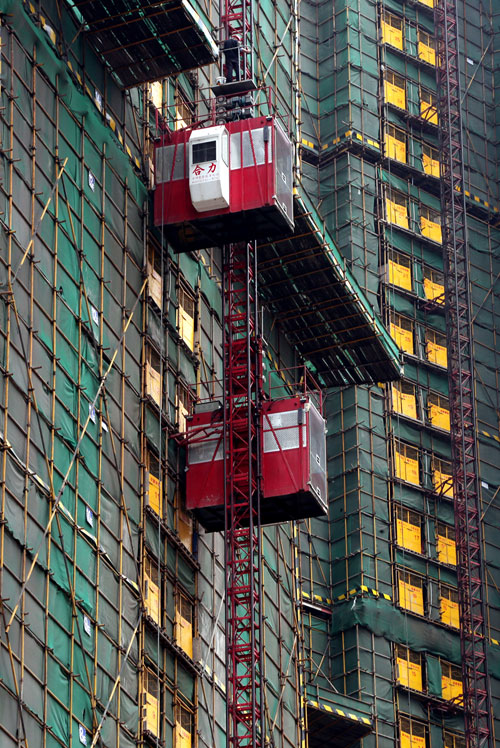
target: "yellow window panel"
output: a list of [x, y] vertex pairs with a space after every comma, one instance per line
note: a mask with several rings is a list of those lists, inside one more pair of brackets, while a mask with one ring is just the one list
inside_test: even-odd
[[145, 598], [147, 614], [158, 624], [160, 623], [160, 599], [159, 588], [145, 573], [146, 589], [146, 593]]
[[457, 629], [459, 628], [459, 610], [458, 603], [440, 595], [440, 621]]
[[190, 401], [189, 390], [181, 384], [179, 383], [177, 393], [177, 402], [176, 400], [178, 426], [181, 433], [186, 431], [186, 419], [189, 414], [189, 403]]
[[417, 418], [416, 399], [414, 392], [402, 392], [397, 385], [393, 385], [392, 391], [393, 393], [393, 405], [394, 411], [415, 419]]
[[411, 734], [401, 730], [400, 733], [401, 741], [401, 748], [425, 748], [426, 744], [425, 736]]
[[157, 109], [161, 110], [163, 102], [163, 85], [161, 81], [155, 81], [149, 84], [149, 92], [151, 100], [153, 104]]
[[389, 275], [389, 283], [396, 285], [410, 291], [412, 290], [412, 286], [411, 267], [402, 265], [395, 260], [391, 258], [388, 263]]
[[422, 666], [416, 663], [410, 662], [406, 658], [397, 657], [397, 678], [400, 685], [419, 691], [423, 691]]
[[190, 658], [193, 654], [193, 637], [192, 614], [192, 606], [186, 599], [181, 596], [177, 601], [175, 613], [176, 637], [177, 643]]
[[162, 490], [160, 480], [149, 472], [148, 477], [148, 506], [160, 516], [162, 516]]
[[146, 364], [146, 395], [152, 398], [155, 403], [159, 406], [161, 406], [162, 398], [162, 383], [161, 374], [153, 368], [148, 361]]
[[420, 484], [419, 469], [418, 459], [414, 459], [406, 456], [397, 451], [395, 453], [395, 466], [396, 476], [402, 480], [418, 485]]
[[463, 685], [462, 681], [447, 676], [443, 674], [442, 677], [442, 698], [450, 701], [454, 699], [456, 703], [461, 703], [463, 700]]
[[191, 517], [185, 512], [181, 510], [178, 510], [177, 519], [177, 530], [181, 541], [190, 552], [192, 552], [193, 542], [193, 522]]
[[432, 8], [435, 7], [435, 0], [419, 0], [420, 3], [427, 6]]
[[423, 591], [420, 586], [410, 584], [399, 578], [399, 603], [401, 607], [412, 612], [424, 615]]
[[194, 318], [187, 313], [184, 309], [180, 308], [179, 311], [179, 333], [182, 338], [187, 345], [192, 351], [194, 348]]
[[457, 557], [456, 544], [453, 539], [438, 535], [437, 538], [437, 550], [438, 560], [441, 562], [456, 566], [457, 564]]
[[440, 469], [436, 468], [432, 470], [433, 474], [433, 485], [435, 490], [439, 493], [447, 497], [453, 498], [453, 487], [452, 476], [447, 474], [443, 472]]
[[385, 149], [387, 157], [405, 163], [407, 162], [406, 146], [406, 142], [395, 137], [388, 133], [385, 134]]
[[144, 710], [145, 728], [156, 736], [159, 734], [159, 708], [158, 700], [148, 692], [146, 692]]
[[398, 86], [386, 80], [385, 83], [385, 98], [387, 102], [392, 104], [402, 109], [406, 109], [406, 93], [405, 89]]
[[422, 235], [430, 239], [439, 243], [442, 243], [442, 228], [440, 224], [433, 221], [421, 215], [420, 220], [420, 226]]
[[424, 292], [427, 299], [432, 300], [439, 299], [440, 303], [444, 303], [444, 285], [433, 281], [427, 278], [424, 278]]
[[420, 104], [420, 112], [422, 119], [433, 124], [438, 125], [438, 118], [437, 107], [433, 104], [422, 100]]
[[432, 425], [445, 430], [450, 431], [450, 413], [448, 409], [438, 405], [434, 403], [429, 403], [429, 420]]
[[431, 362], [446, 368], [447, 366], [447, 351], [446, 347], [438, 344], [432, 341], [428, 340], [426, 343], [426, 351], [427, 359]]
[[407, 229], [409, 228], [408, 210], [406, 205], [401, 205], [393, 201], [388, 197], [386, 197], [386, 209], [387, 221]]
[[413, 331], [404, 329], [392, 322], [390, 324], [390, 331], [391, 335], [399, 347], [401, 348], [406, 352], [412, 354], [414, 353]]
[[422, 553], [422, 545], [421, 528], [417, 526], [398, 518], [396, 521], [397, 527], [397, 544], [402, 547], [419, 553]]
[[174, 748], [191, 748], [192, 742], [191, 733], [187, 730], [180, 724], [177, 722], [175, 723], [174, 738]]
[[440, 176], [440, 164], [439, 160], [432, 158], [432, 156], [427, 154], [424, 152], [422, 156], [423, 168], [426, 174], [439, 178]]
[[148, 293], [150, 297], [159, 309], [163, 308], [162, 307], [162, 282], [161, 275], [152, 267], [148, 265]]
[[434, 49], [430, 46], [419, 40], [418, 45], [418, 55], [419, 59], [431, 64], [432, 65], [436, 65], [436, 54]]
[[403, 37], [402, 28], [398, 28], [394, 26], [390, 23], [383, 19], [382, 22], [382, 43], [387, 43], [403, 51]]

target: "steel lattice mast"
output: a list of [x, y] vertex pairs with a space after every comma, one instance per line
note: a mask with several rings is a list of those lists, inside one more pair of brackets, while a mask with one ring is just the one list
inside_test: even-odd
[[474, 393], [474, 365], [469, 274], [469, 261], [463, 156], [462, 109], [460, 75], [458, 12], [456, 0], [438, 0], [435, 10], [437, 50], [438, 109], [441, 155], [441, 195], [446, 307], [454, 503], [458, 560], [457, 567], [459, 589], [460, 631], [464, 694], [465, 726], [467, 748], [479, 748], [492, 744], [491, 717], [487, 660], [487, 631], [483, 593], [483, 578], [477, 441], [475, 428], [476, 420]]
[[224, 425], [226, 632], [227, 667], [226, 677], [227, 717], [227, 744], [232, 748], [259, 748], [262, 744], [262, 622], [260, 560], [261, 556], [260, 509], [260, 432], [258, 416], [261, 402], [262, 368], [261, 336], [258, 329], [256, 244], [241, 243], [225, 246], [224, 271], [225, 336], [224, 341]]
[[223, 38], [227, 39], [232, 35], [236, 37], [241, 43], [240, 72], [241, 80], [253, 80], [253, 0], [221, 0], [221, 25], [223, 32]]

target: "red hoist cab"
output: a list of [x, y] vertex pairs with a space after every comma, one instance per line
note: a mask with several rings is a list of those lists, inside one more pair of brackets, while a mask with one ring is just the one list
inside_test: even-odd
[[276, 118], [271, 116], [246, 119], [194, 130], [186, 129], [167, 134], [155, 145], [155, 168], [154, 221], [156, 226], [161, 226], [174, 249], [180, 252], [259, 238], [273, 239], [288, 234], [293, 228], [292, 144]]
[[[309, 394], [264, 402], [262, 410], [262, 480], [261, 523], [268, 524], [325, 515], [327, 511], [326, 439], [325, 422]], [[208, 531], [224, 531], [223, 413], [219, 402], [199, 407], [187, 421], [187, 458], [186, 505]]]

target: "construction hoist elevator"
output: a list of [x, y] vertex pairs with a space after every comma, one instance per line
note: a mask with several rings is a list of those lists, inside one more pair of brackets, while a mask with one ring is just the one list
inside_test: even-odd
[[[250, 116], [246, 105], [253, 90], [249, 53], [244, 52], [240, 62], [243, 79], [215, 85], [215, 123], [208, 127], [165, 133], [155, 146], [156, 183], [154, 207], [155, 223], [160, 226], [177, 252], [223, 244], [224, 365], [222, 402], [198, 403], [187, 421], [187, 457], [186, 504], [208, 531], [224, 531], [225, 542], [227, 743], [234, 748], [258, 748], [264, 743], [262, 653], [261, 525], [326, 514], [327, 502], [325, 425], [321, 412], [321, 399], [306, 392], [293, 392], [276, 402], [263, 394], [262, 335], [259, 326], [257, 279], [257, 238], [274, 239], [290, 233], [293, 227], [292, 144], [276, 116]], [[246, 48], [251, 49], [249, 6], [228, 6], [225, 16], [232, 34], [238, 20]]]
[[293, 232], [293, 147], [284, 125], [271, 107], [263, 114], [256, 113], [256, 98], [260, 95], [253, 78], [253, 25], [252, 2], [225, 0], [221, 10], [222, 48], [225, 64], [213, 90], [211, 123], [163, 134], [155, 145], [155, 172], [154, 219], [176, 251], [181, 252], [218, 245], [223, 247], [223, 376], [221, 401], [198, 402], [186, 424], [186, 505], [208, 531], [224, 531], [225, 570], [227, 743], [232, 748], [259, 748], [265, 744], [261, 556], [261, 525], [327, 514], [326, 432], [321, 410], [321, 393], [291, 385], [289, 396], [273, 400], [263, 386], [263, 342], [258, 304], [258, 277], [257, 238], [273, 241]]

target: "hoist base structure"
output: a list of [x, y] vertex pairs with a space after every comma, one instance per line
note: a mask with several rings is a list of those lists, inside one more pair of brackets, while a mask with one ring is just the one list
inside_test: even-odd
[[[271, 524], [325, 515], [327, 510], [326, 444], [325, 421], [310, 396], [296, 396], [263, 403], [261, 428], [262, 434], [262, 483], [261, 524]], [[186, 505], [208, 531], [224, 530], [223, 422], [222, 406], [196, 413], [187, 422], [187, 456]]]
[[[281, 238], [291, 233], [293, 226], [293, 151], [291, 142], [275, 116], [252, 118], [194, 130], [188, 128], [167, 134], [155, 144], [156, 184], [154, 196], [154, 224], [162, 227], [167, 238], [178, 253], [245, 240]], [[216, 208], [210, 209], [211, 197]]]

